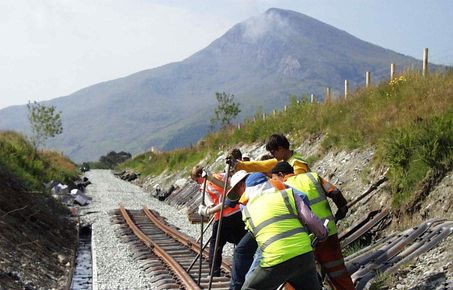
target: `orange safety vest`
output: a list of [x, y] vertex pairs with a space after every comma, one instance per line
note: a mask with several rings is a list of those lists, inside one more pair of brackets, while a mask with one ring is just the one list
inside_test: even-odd
[[[221, 197], [224, 193], [224, 192], [223, 188], [208, 180], [207, 182], [206, 189], [210, 197], [214, 204], [215, 205], [219, 204], [221, 201]], [[223, 210], [223, 217], [226, 217], [231, 215], [240, 211], [240, 206], [238, 203], [234, 208], [226, 207]], [[224, 174], [213, 174], [213, 177], [223, 182], [224, 182]], [[215, 213], [215, 220], [218, 220], [220, 216], [220, 211]]]

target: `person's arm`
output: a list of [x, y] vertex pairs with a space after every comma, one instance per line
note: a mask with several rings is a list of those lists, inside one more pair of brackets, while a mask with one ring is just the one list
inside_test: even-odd
[[313, 212], [307, 206], [297, 194], [294, 194], [297, 209], [299, 218], [304, 225], [321, 241], [325, 240], [327, 238], [328, 234], [327, 228], [323, 224], [319, 218], [315, 216]]
[[272, 159], [260, 161], [238, 161], [238, 162], [235, 167], [235, 171], [244, 170], [248, 172], [259, 172], [266, 173], [271, 172], [272, 168], [279, 162], [274, 158]]
[[293, 166], [294, 170], [294, 174], [299, 174], [306, 173], [310, 171], [309, 166], [305, 163], [299, 160], [295, 160]]
[[294, 194], [300, 197], [305, 204], [306, 205], [308, 206], [311, 211], [310, 203], [307, 194], [303, 192], [296, 189], [292, 187], [287, 185], [288, 187], [292, 189]]
[[333, 184], [321, 177], [319, 177], [327, 197], [331, 198], [337, 207], [338, 210], [335, 214], [335, 220], [337, 221], [343, 219], [346, 215], [348, 211], [347, 202], [345, 198], [339, 189]]

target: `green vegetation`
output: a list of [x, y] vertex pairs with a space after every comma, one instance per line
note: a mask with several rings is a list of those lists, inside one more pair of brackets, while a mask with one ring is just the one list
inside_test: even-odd
[[36, 148], [37, 147], [44, 145], [46, 140], [50, 138], [62, 133], [63, 131], [61, 116], [61, 112], [55, 112], [55, 106], [47, 106], [40, 104], [36, 102], [27, 104], [28, 114], [28, 118], [31, 126], [32, 132], [32, 141]]
[[170, 172], [179, 171], [191, 167], [207, 156], [208, 150], [204, 147], [199, 145], [191, 148], [182, 148], [167, 152], [162, 152], [158, 153], [154, 152], [149, 152], [139, 155], [134, 158], [127, 161], [119, 166], [118, 169], [131, 168], [141, 173], [141, 176], [154, 175], [160, 174], [162, 172], [167, 168]]
[[320, 134], [324, 136], [322, 145], [324, 150], [352, 149], [373, 146], [377, 151], [375, 163], [389, 166], [389, 178], [394, 195], [393, 204], [396, 208], [408, 198], [410, 193], [433, 171], [452, 169], [453, 125], [453, 72], [435, 74], [425, 77], [413, 72], [407, 72], [401, 77], [368, 89], [362, 88], [351, 94], [347, 99], [341, 98], [334, 102], [318, 103], [309, 103], [307, 96], [299, 100], [294, 95], [290, 99], [290, 104], [285, 111], [268, 116], [263, 121], [262, 114], [257, 113], [255, 120], [246, 120], [240, 129], [228, 127], [216, 132], [212, 132], [195, 147], [157, 154], [153, 153], [145, 153], [124, 164], [142, 172], [142, 176], [149, 173], [158, 174], [166, 168], [175, 171], [196, 163], [208, 154], [223, 149], [227, 149], [242, 143], [264, 142], [271, 133], [279, 132], [290, 135], [291, 142], [296, 146], [306, 139]]
[[132, 156], [129, 152], [125, 152], [123, 151], [119, 152], [111, 151], [107, 155], [99, 157], [99, 161], [95, 162], [85, 162], [85, 163], [81, 165], [89, 168], [106, 169], [113, 169], [119, 164], [124, 162], [132, 157]]
[[239, 108], [239, 103], [234, 103], [234, 95], [227, 94], [224, 92], [222, 93], [216, 92], [216, 97], [218, 104], [214, 112], [214, 115], [210, 121], [211, 125], [211, 128], [215, 128], [218, 123], [220, 123], [220, 127], [223, 128], [230, 125], [232, 120], [242, 111]]
[[43, 190], [43, 182], [48, 182], [52, 180], [56, 180], [67, 183], [75, 178], [78, 174], [76, 167], [71, 161], [59, 153], [42, 150], [38, 150], [23, 136], [17, 133], [9, 131], [0, 131], [0, 168], [16, 178], [18, 182], [30, 190]]

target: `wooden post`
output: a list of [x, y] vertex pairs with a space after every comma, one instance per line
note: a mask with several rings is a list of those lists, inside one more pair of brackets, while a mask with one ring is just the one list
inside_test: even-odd
[[424, 49], [423, 60], [423, 76], [427, 76], [428, 74], [429, 69], [428, 60], [428, 48], [426, 48]]
[[276, 114], [276, 112], [275, 108], [272, 112], [272, 113], [275, 117]]
[[310, 100], [312, 104], [313, 102], [314, 104], [314, 94], [311, 94]]
[[344, 87], [344, 96], [346, 100], [348, 96], [349, 85], [348, 84], [348, 80], [345, 80]]
[[287, 105], [284, 106], [284, 110], [286, 113], [287, 109]]
[[238, 130], [242, 129], [241, 128], [241, 124], [239, 122], [237, 125]]
[[330, 89], [332, 88], [328, 87], [327, 86], [326, 91], [325, 102], [329, 102], [331, 101], [330, 97], [331, 97]]
[[262, 114], [263, 120], [264, 122], [266, 118], [266, 114], [264, 113]]
[[366, 87], [368, 88], [370, 86], [371, 82], [371, 74], [368, 70], [366, 73]]
[[390, 80], [393, 80], [395, 77], [395, 64], [393, 63], [391, 63], [390, 68]]

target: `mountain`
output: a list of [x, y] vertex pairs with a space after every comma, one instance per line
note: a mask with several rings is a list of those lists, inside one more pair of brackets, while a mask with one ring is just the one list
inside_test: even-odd
[[[226, 92], [234, 95], [242, 110], [241, 118], [254, 114], [257, 109], [265, 111], [283, 107], [288, 101], [291, 94], [299, 95], [313, 93], [320, 97], [328, 85], [335, 92], [342, 91], [345, 78], [349, 80], [351, 87], [364, 82], [365, 71], [371, 71], [373, 80], [388, 78], [390, 63], [395, 63], [399, 69], [412, 65], [420, 65], [420, 61], [361, 40], [343, 31], [297, 12], [273, 8], [258, 16], [236, 25], [207, 47], [182, 61], [143, 71], [121, 78], [97, 84], [80, 90], [70, 95], [42, 103], [52, 105], [63, 112], [63, 122], [64, 132], [49, 142], [50, 147], [57, 148], [76, 161], [95, 160], [112, 150], [118, 151], [122, 150], [134, 153], [142, 152], [154, 146], [164, 150], [192, 144], [207, 133], [212, 112], [216, 105], [215, 92]], [[27, 132], [26, 106], [14, 106], [0, 110], [0, 130], [10, 129]]]

